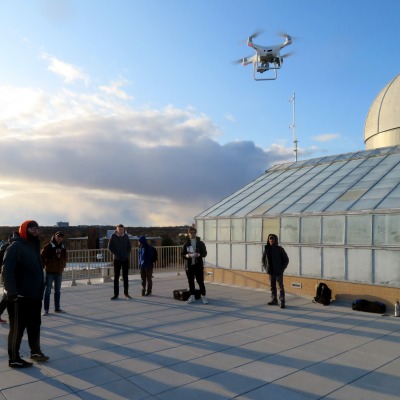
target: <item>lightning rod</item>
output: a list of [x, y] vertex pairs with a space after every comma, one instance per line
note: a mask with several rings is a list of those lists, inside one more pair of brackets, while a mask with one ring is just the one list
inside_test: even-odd
[[295, 116], [296, 118], [295, 111], [295, 94], [294, 92], [291, 98], [289, 98], [289, 102], [292, 102], [293, 108], [293, 116], [292, 114], [293, 121], [291, 125], [289, 125], [289, 129], [293, 129], [293, 147], [294, 159], [297, 163], [297, 157], [298, 151], [297, 144], [298, 142], [296, 136], [296, 129]]

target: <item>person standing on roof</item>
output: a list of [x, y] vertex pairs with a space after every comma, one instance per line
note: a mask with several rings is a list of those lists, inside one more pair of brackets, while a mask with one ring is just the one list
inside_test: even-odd
[[287, 254], [283, 247], [278, 245], [278, 236], [274, 234], [269, 234], [267, 243], [265, 246], [262, 258], [262, 263], [263, 267], [269, 275], [271, 292], [271, 300], [267, 305], [278, 305], [277, 288], [276, 284], [278, 283], [280, 291], [279, 295], [280, 307], [284, 309], [285, 307], [285, 295], [283, 277], [284, 270], [287, 268], [289, 261]]
[[13, 368], [30, 368], [33, 364], [22, 359], [19, 352], [23, 334], [26, 328], [28, 338], [28, 342], [31, 352], [30, 358], [39, 362], [44, 362], [50, 359], [41, 352], [40, 341], [41, 310], [44, 288], [44, 278], [43, 267], [40, 255], [40, 243], [39, 239], [40, 229], [38, 223], [33, 220], [26, 220], [19, 228], [19, 237], [12, 238], [12, 243], [7, 249], [3, 262], [3, 280], [8, 302], [7, 306], [10, 323], [10, 329], [8, 337], [8, 344], [9, 366]]
[[113, 254], [114, 278], [114, 295], [110, 300], [116, 300], [119, 296], [119, 281], [121, 270], [122, 268], [122, 273], [125, 298], [130, 299], [129, 290], [128, 272], [129, 268], [129, 260], [132, 248], [129, 236], [125, 233], [125, 229], [123, 224], [116, 225], [116, 231], [112, 235], [109, 241], [108, 246], [108, 250]]
[[[138, 252], [139, 260], [139, 264], [142, 282], [142, 296], [147, 296], [151, 295], [152, 291], [153, 283], [152, 279], [153, 275], [153, 264], [155, 259], [155, 255], [154, 248], [150, 245], [149, 245], [145, 236], [141, 236], [139, 239], [139, 254]], [[147, 290], [145, 289], [147, 285]]]
[[44, 306], [43, 316], [47, 316], [49, 311], [51, 291], [53, 283], [54, 281], [54, 305], [56, 313], [64, 313], [65, 311], [61, 309], [60, 304], [61, 293], [62, 275], [66, 266], [67, 258], [67, 251], [63, 243], [64, 235], [62, 232], [58, 231], [52, 237], [49, 243], [44, 246], [42, 250], [41, 255], [45, 270], [45, 283]]
[[197, 232], [196, 228], [192, 225], [188, 230], [188, 237], [182, 249], [182, 256], [186, 261], [186, 266], [185, 268], [189, 286], [190, 296], [186, 303], [190, 304], [195, 302], [195, 278], [199, 286], [202, 302], [205, 304], [209, 303], [206, 297], [206, 290], [204, 282], [204, 271], [203, 258], [207, 256], [207, 251], [204, 242], [200, 240], [200, 237], [196, 236]]

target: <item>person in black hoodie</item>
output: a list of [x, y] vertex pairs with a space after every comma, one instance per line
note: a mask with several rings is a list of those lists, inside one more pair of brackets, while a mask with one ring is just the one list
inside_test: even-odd
[[206, 289], [204, 283], [204, 271], [203, 258], [207, 256], [207, 251], [204, 242], [200, 240], [200, 237], [196, 236], [197, 232], [196, 227], [192, 226], [188, 229], [188, 238], [183, 246], [181, 255], [186, 261], [186, 268], [185, 268], [189, 286], [190, 296], [186, 303], [190, 304], [195, 302], [195, 278], [198, 284], [201, 294], [201, 299], [204, 304], [208, 303], [206, 296]]
[[267, 243], [264, 249], [262, 260], [263, 267], [269, 275], [271, 291], [271, 300], [268, 305], [278, 305], [277, 290], [277, 283], [279, 284], [280, 294], [279, 292], [280, 307], [285, 309], [285, 295], [283, 277], [284, 270], [287, 268], [289, 261], [287, 254], [281, 245], [280, 247], [278, 241], [278, 236], [274, 234], [269, 234]]
[[37, 221], [27, 220], [19, 228], [19, 237], [13, 238], [5, 254], [2, 274], [8, 303], [7, 307], [10, 323], [10, 328], [8, 339], [9, 367], [14, 368], [30, 368], [33, 364], [22, 359], [19, 352], [23, 334], [26, 328], [28, 338], [28, 342], [31, 352], [31, 359], [41, 363], [50, 359], [41, 352], [40, 341], [41, 310], [44, 287], [44, 278], [43, 267], [40, 255], [40, 244], [39, 237], [40, 231]]
[[49, 311], [51, 291], [53, 283], [54, 281], [54, 302], [55, 312], [60, 313], [64, 313], [65, 311], [61, 309], [60, 304], [61, 293], [62, 275], [66, 266], [67, 258], [67, 252], [63, 242], [64, 236], [63, 232], [57, 231], [52, 237], [49, 243], [46, 244], [43, 248], [41, 254], [42, 261], [45, 269], [45, 283], [44, 306], [43, 316], [47, 316]]

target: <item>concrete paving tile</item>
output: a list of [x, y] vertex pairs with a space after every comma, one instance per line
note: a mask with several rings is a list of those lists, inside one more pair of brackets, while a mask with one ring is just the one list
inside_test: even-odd
[[106, 383], [121, 379], [121, 377], [109, 369], [103, 366], [97, 366], [99, 367], [90, 368], [83, 370], [76, 371], [71, 373], [57, 376], [57, 379], [68, 387], [75, 392], [81, 390], [85, 390], [92, 387], [106, 384]]
[[137, 356], [139, 357], [130, 358], [118, 361], [107, 365], [107, 368], [120, 376], [124, 378], [136, 375], [137, 374], [142, 374], [152, 370], [157, 369], [163, 367], [163, 366], [151, 360], [145, 356]]
[[216, 352], [197, 359], [192, 361], [196, 364], [216, 369], [222, 371], [226, 369], [230, 369], [247, 363], [252, 360], [253, 354], [249, 352], [243, 351], [235, 351], [226, 350], [228, 351]]
[[[267, 399], [280, 400], [314, 400], [319, 398], [311, 394], [304, 393], [289, 389], [273, 383], [271, 383], [260, 387], [249, 392], [235, 397], [235, 400], [263, 400]], [[350, 397], [345, 400], [351, 399]]]
[[206, 386], [203, 382], [199, 382], [197, 381], [184, 386], [180, 386], [165, 392], [158, 394], [157, 397], [160, 400], [174, 400], [179, 399], [202, 400], [227, 400], [227, 397], [223, 394], [213, 391], [213, 389]]
[[34, 367], [22, 370], [18, 370], [12, 369], [8, 367], [8, 357], [7, 359], [6, 370], [0, 373], [0, 390], [8, 388], [19, 385], [22, 385], [33, 382], [43, 379], [43, 375], [39, 369]]
[[37, 381], [23, 385], [19, 385], [2, 391], [3, 395], [9, 400], [19, 400], [23, 399], [36, 400], [45, 400], [57, 398], [66, 395], [73, 393], [70, 389], [61, 382], [56, 379], [44, 379], [46, 380]]
[[154, 395], [170, 390], [177, 387], [185, 385], [196, 380], [187, 374], [175, 371], [169, 368], [161, 368], [156, 370], [150, 371], [143, 374], [137, 375], [127, 378], [131, 382], [145, 390], [150, 393]]
[[119, 380], [115, 381], [109, 383], [91, 388], [77, 393], [82, 399], [91, 400], [107, 399], [118, 400], [123, 400], [130, 399], [141, 400], [149, 397], [149, 393], [139, 387], [133, 383], [124, 379]]
[[325, 396], [365, 374], [365, 371], [355, 368], [346, 368], [327, 362], [323, 362], [309, 367], [304, 370], [299, 371], [277, 380], [274, 383], [296, 391], [299, 391], [305, 393], [311, 393], [319, 398], [320, 397]]
[[172, 340], [165, 339], [159, 338], [147, 338], [149, 339], [138, 342], [130, 343], [123, 347], [132, 350], [138, 354], [143, 354], [155, 352], [167, 349], [176, 347], [176, 343]]
[[222, 370], [208, 365], [201, 365], [196, 362], [197, 359], [194, 359], [187, 362], [169, 366], [168, 368], [179, 373], [187, 374], [195, 380], [200, 380], [205, 378], [216, 374], [222, 372]]
[[94, 351], [89, 353], [85, 353], [85, 359], [92, 360], [98, 363], [98, 365], [105, 364], [113, 363], [127, 358], [131, 358], [139, 356], [138, 353], [124, 346], [115, 346], [102, 350]]
[[233, 398], [241, 394], [246, 393], [266, 384], [267, 383], [265, 380], [261, 380], [255, 377], [250, 376], [239, 373], [239, 369], [233, 369], [235, 370], [225, 371], [220, 373], [209, 377], [205, 380], [202, 381], [204, 384], [210, 391], [222, 394], [228, 399]]
[[357, 400], [399, 400], [399, 394], [398, 389], [395, 393], [389, 394], [384, 391], [378, 390], [373, 390], [367, 387], [358, 387], [356, 382], [341, 388], [335, 391], [324, 398], [324, 400], [350, 400], [348, 399]]
[[87, 358], [83, 355], [74, 356], [55, 360], [50, 359], [47, 363], [41, 365], [44, 369], [48, 371], [51, 375], [55, 376], [67, 374], [82, 370], [98, 367], [99, 363], [93, 360]]
[[255, 379], [262, 383], [268, 383], [291, 374], [297, 371], [297, 368], [289, 365], [275, 364], [271, 362], [269, 357], [254, 361], [230, 370], [229, 372], [238, 376], [246, 376], [244, 377]]

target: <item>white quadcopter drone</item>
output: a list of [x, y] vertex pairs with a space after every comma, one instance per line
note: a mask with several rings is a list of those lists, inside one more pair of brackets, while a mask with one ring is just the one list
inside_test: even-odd
[[[277, 77], [277, 70], [281, 68], [284, 58], [288, 57], [292, 53], [289, 53], [281, 56], [280, 51], [285, 47], [292, 44], [292, 37], [286, 33], [282, 33], [280, 36], [284, 37], [285, 41], [281, 44], [270, 46], [261, 46], [253, 43], [253, 38], [257, 37], [262, 32], [255, 32], [247, 38], [247, 45], [255, 50], [256, 54], [237, 60], [237, 63], [241, 63], [244, 67], [250, 64], [253, 64], [253, 74], [254, 80], [275, 80]], [[267, 71], [273, 71], [273, 74], [263, 78], [259, 75]]]

